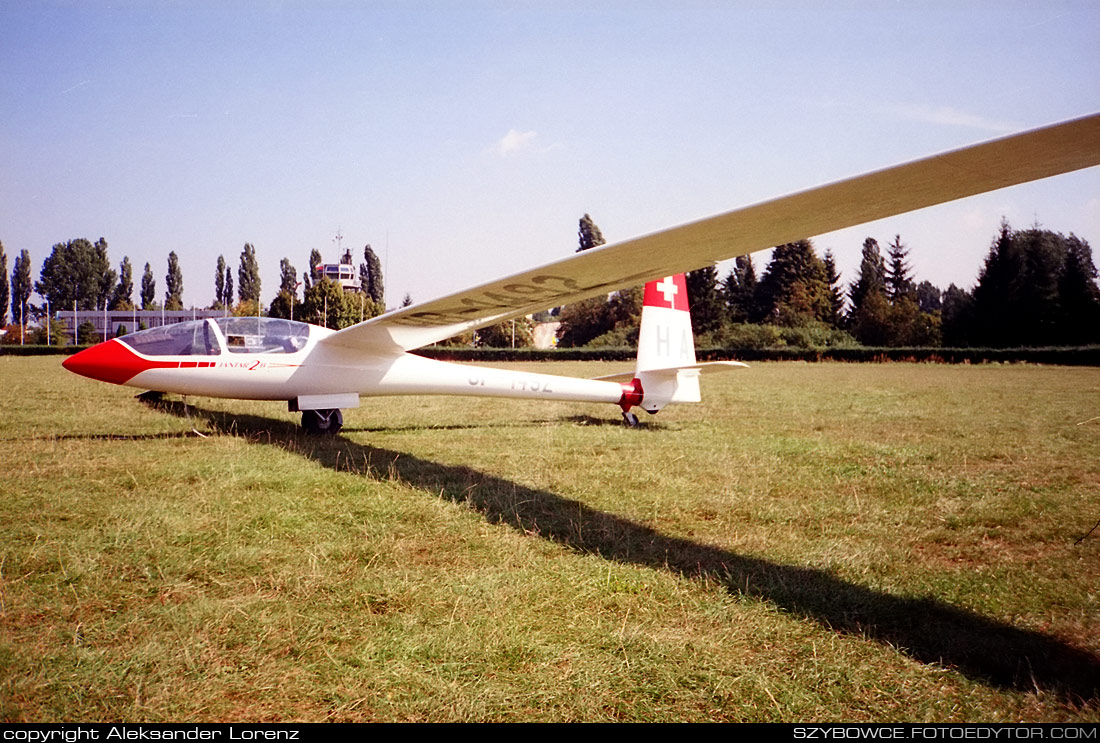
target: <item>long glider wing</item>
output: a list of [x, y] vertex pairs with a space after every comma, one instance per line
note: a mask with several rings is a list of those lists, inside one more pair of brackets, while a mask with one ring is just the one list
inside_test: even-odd
[[552, 307], [643, 283], [652, 278], [680, 273], [778, 245], [973, 195], [1081, 169], [1100, 164], [1100, 113], [1016, 134], [802, 191], [644, 236], [574, 254], [562, 260], [431, 301], [397, 310], [342, 330], [324, 338], [322, 343], [385, 354], [405, 352], [477, 328]]

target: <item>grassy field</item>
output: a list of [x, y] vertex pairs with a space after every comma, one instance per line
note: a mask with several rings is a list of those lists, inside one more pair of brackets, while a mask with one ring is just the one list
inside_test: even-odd
[[[1005, 365], [971, 366], [766, 363], [704, 380], [704, 404], [669, 409], [628, 431], [613, 407], [447, 398], [377, 398], [346, 414], [346, 430], [333, 440], [304, 436], [281, 404], [202, 400], [151, 407], [133, 399], [134, 392], [65, 374], [58, 358], [0, 358], [0, 429], [5, 465], [0, 487], [0, 720], [359, 720], [1100, 721], [1100, 530], [1075, 544], [1100, 518], [1100, 369]], [[547, 363], [537, 370], [587, 377], [618, 370], [621, 365]]]

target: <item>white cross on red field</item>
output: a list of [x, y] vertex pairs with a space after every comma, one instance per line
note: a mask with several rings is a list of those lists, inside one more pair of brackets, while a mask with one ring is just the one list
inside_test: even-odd
[[678, 288], [675, 283], [673, 277], [670, 276], [665, 278], [656, 285], [656, 289], [663, 294], [665, 299], [669, 304], [670, 306], [674, 306], [674, 298], [678, 292]]

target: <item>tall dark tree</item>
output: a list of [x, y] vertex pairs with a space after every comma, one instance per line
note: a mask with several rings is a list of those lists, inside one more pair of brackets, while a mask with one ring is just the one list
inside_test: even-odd
[[724, 314], [718, 284], [717, 268], [712, 265], [686, 273], [686, 282], [692, 326], [695, 333], [704, 333], [712, 331], [721, 326]]
[[823, 261], [828, 289], [830, 310], [826, 322], [832, 327], [840, 329], [842, 323], [844, 306], [843, 291], [840, 284], [841, 280], [832, 251], [826, 250]]
[[1092, 297], [1096, 291], [1095, 270], [1087, 243], [1077, 238], [1034, 227], [1024, 231], [1014, 231], [1005, 221], [992, 244], [973, 294], [969, 339], [976, 344], [994, 346], [1035, 346], [1084, 342], [1098, 324], [1092, 309]]
[[249, 243], [245, 243], [240, 258], [240, 266], [238, 270], [238, 295], [240, 302], [258, 302], [261, 294], [261, 282], [258, 264], [254, 247]]
[[1097, 269], [1093, 262], [1091, 249], [1088, 243], [1071, 234], [1066, 240], [1066, 253], [1063, 270], [1058, 283], [1059, 301], [1059, 340], [1065, 344], [1080, 345], [1100, 343], [1100, 290], [1096, 284]]
[[913, 283], [911, 275], [911, 268], [908, 262], [908, 248], [900, 240], [900, 235], [896, 235], [894, 240], [888, 247], [888, 258], [886, 274], [886, 287], [888, 299], [893, 302], [910, 295], [913, 291]]
[[35, 285], [35, 290], [57, 308], [76, 306], [82, 310], [102, 309], [112, 294], [117, 275], [110, 266], [106, 251], [106, 242], [101, 239], [94, 245], [86, 239], [80, 238], [64, 243], [55, 244], [50, 255], [45, 261], [40, 273], [40, 279]]
[[886, 261], [886, 291], [889, 301], [895, 302], [907, 296], [915, 298], [915, 286], [912, 276], [912, 270], [908, 258], [908, 248], [900, 240], [900, 235], [896, 235], [895, 240], [888, 245]]
[[297, 294], [298, 281], [296, 270], [287, 257], [280, 260], [280, 285], [279, 290], [269, 309], [269, 316], [278, 317], [293, 319], [296, 315], [301, 316]]
[[1026, 278], [1027, 261], [1020, 244], [1013, 239], [1011, 226], [1003, 219], [998, 234], [992, 243], [973, 293], [971, 336], [974, 342], [992, 346], [1005, 346], [1012, 345], [1017, 336], [1017, 329], [1023, 320], [1019, 315], [1022, 285]]
[[314, 282], [320, 279], [319, 270], [323, 262], [322, 254], [317, 249], [313, 249], [310, 254], [309, 261], [309, 270], [303, 276], [303, 292], [308, 291], [312, 286]]
[[7, 269], [7, 257], [3, 247], [2, 241], [0, 241], [0, 328], [7, 325], [8, 306], [11, 298], [10, 293], [10, 287]]
[[225, 308], [224, 298], [226, 294], [225, 290], [226, 274], [226, 262], [223, 256], [219, 255], [217, 261], [215, 279], [215, 298], [211, 309], [221, 309]]
[[758, 319], [754, 300], [756, 293], [757, 281], [754, 266], [751, 255], [737, 256], [733, 267], [723, 283], [723, 291], [727, 305], [727, 313], [730, 320], [739, 323], [752, 321]]
[[917, 285], [915, 292], [916, 300], [920, 311], [926, 313], [932, 313], [942, 310], [942, 292], [930, 282], [926, 280]]
[[155, 279], [150, 264], [147, 262], [144, 267], [140, 293], [141, 307], [142, 310], [153, 310], [158, 308], [155, 299], [156, 292]]
[[585, 213], [579, 221], [578, 235], [579, 241], [579, 245], [576, 252], [580, 252], [605, 244], [605, 240], [599, 228], [592, 219], [589, 214]]
[[97, 302], [96, 306], [101, 308], [109, 304], [116, 288], [117, 274], [110, 266], [107, 241], [101, 236], [94, 246], [95, 255], [94, 259], [96, 267], [100, 270]]
[[943, 345], [950, 347], [963, 347], [971, 344], [971, 334], [973, 325], [972, 314], [972, 295], [968, 291], [961, 289], [953, 283], [943, 292], [941, 308]]
[[360, 267], [361, 289], [376, 304], [384, 307], [385, 303], [384, 292], [384, 281], [381, 262], [369, 244], [364, 246], [364, 262]]
[[112, 295], [109, 306], [110, 310], [128, 310], [133, 309], [132, 295], [133, 289], [133, 269], [128, 257], [124, 256], [119, 268], [119, 278]]
[[814, 321], [827, 322], [831, 309], [829, 290], [824, 263], [815, 253], [811, 241], [802, 240], [778, 246], [773, 251], [771, 259], [758, 285], [757, 300], [766, 320], [779, 325], [798, 326]]
[[885, 294], [886, 286], [886, 270], [879, 246], [875, 239], [869, 237], [863, 242], [861, 262], [858, 279], [849, 287], [850, 318], [861, 308], [864, 299], [869, 293], [878, 292]]
[[24, 327], [30, 318], [27, 304], [33, 289], [31, 273], [31, 258], [28, 250], [23, 249], [15, 260], [11, 281], [11, 299], [12, 319], [13, 323], [19, 323]]
[[182, 298], [183, 288], [183, 276], [176, 253], [172, 251], [168, 256], [166, 279], [166, 287], [165, 310], [180, 310], [184, 309]]
[[225, 309], [232, 309], [234, 302], [234, 284], [232, 268], [227, 266], [225, 270], [224, 289], [223, 305]]
[[[603, 296], [597, 296], [560, 308], [558, 316], [560, 323], [556, 332], [559, 347], [578, 347], [586, 345], [591, 341], [611, 331], [615, 323], [607, 298]], [[587, 212], [579, 221], [577, 253], [604, 244], [605, 239]]]

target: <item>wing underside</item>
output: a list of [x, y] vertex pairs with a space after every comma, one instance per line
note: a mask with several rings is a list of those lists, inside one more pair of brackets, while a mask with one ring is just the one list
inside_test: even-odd
[[1100, 164], [1100, 113], [1010, 136], [839, 181], [650, 234], [576, 254], [550, 264], [431, 301], [401, 309], [336, 332], [320, 341], [325, 344], [384, 353], [398, 353], [424, 346], [473, 329], [534, 312], [640, 284], [652, 278], [676, 274], [763, 249], [965, 197]]

